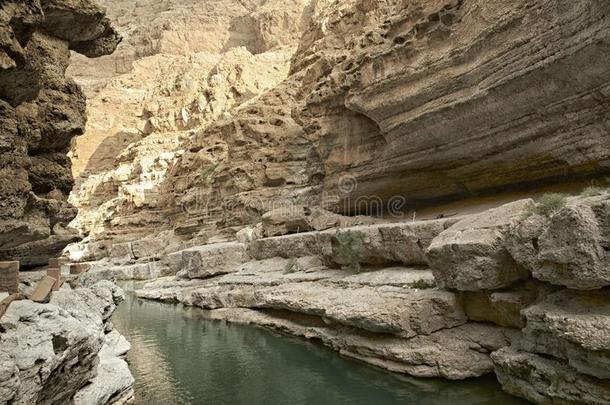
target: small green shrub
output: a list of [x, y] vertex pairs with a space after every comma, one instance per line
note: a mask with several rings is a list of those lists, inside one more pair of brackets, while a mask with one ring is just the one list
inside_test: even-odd
[[284, 268], [284, 274], [289, 274], [294, 273], [300, 270], [299, 264], [295, 258], [290, 258], [288, 262], [286, 264]]
[[342, 259], [347, 262], [346, 267], [350, 270], [357, 273], [361, 271], [360, 261], [362, 258], [364, 241], [367, 235], [362, 232], [358, 231], [349, 231], [337, 232], [336, 237], [338, 244], [338, 252]]
[[567, 205], [567, 198], [564, 194], [556, 193], [547, 193], [540, 197], [536, 202], [536, 204], [533, 209], [527, 212], [527, 215], [538, 214], [546, 217], [550, 217]]

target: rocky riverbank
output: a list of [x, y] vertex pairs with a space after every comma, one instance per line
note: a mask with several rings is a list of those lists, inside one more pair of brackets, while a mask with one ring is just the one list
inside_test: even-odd
[[[99, 277], [154, 279], [136, 293], [142, 298], [182, 303], [207, 309], [209, 318], [262, 325], [284, 333], [315, 339], [346, 355], [386, 369], [415, 376], [463, 379], [495, 372], [506, 391], [538, 403], [569, 403], [608, 404], [609, 398], [610, 274], [608, 270], [610, 239], [610, 194], [600, 190], [589, 196], [550, 196], [536, 202], [528, 198], [474, 215], [418, 222], [385, 223], [267, 237], [254, 230], [240, 234], [242, 240], [199, 246], [167, 254], [130, 259], [127, 266], [119, 245], [114, 259], [94, 264], [87, 276], [93, 283]], [[144, 240], [132, 244], [140, 252], [150, 241]], [[138, 273], [132, 271], [137, 267], [149, 269]]]
[[36, 303], [29, 300], [13, 301], [0, 319], [0, 404], [50, 404], [69, 403], [85, 405], [121, 404], [129, 402], [133, 396], [132, 386], [133, 379], [126, 363], [122, 358], [129, 349], [129, 343], [114, 329], [110, 318], [118, 305], [124, 298], [122, 290], [109, 281], [102, 281], [89, 288], [72, 289], [67, 287], [53, 293], [48, 303]]

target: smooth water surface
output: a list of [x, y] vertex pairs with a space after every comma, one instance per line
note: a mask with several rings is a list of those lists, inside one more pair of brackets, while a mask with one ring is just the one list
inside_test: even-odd
[[296, 338], [288, 337], [257, 327], [202, 319], [200, 310], [169, 304], [139, 300], [126, 290], [127, 299], [114, 314], [113, 321], [118, 330], [133, 344], [127, 358], [136, 381], [136, 404], [283, 405], [313, 404], [318, 405], [367, 404], [467, 405], [483, 404], [504, 405], [525, 403], [502, 392], [494, 378], [485, 378], [461, 382], [453, 382], [411, 378], [377, 369], [354, 360], [344, 358], [324, 346]]

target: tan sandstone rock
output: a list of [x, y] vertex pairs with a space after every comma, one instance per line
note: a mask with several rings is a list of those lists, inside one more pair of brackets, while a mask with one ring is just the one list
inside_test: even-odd
[[517, 341], [519, 349], [565, 360], [574, 369], [580, 373], [589, 375], [602, 379], [610, 380], [610, 316], [610, 290], [605, 289], [588, 293], [565, 290], [550, 295], [543, 301], [526, 309], [523, 313], [528, 323], [523, 330], [524, 338]]
[[562, 405], [566, 404], [573, 405], [581, 404], [604, 405], [609, 404], [610, 392], [610, 386], [606, 381], [580, 374], [556, 360], [525, 352], [517, 351], [511, 348], [504, 348], [491, 354], [495, 367], [495, 372], [504, 390], [510, 393], [527, 399], [537, 404]]
[[206, 278], [221, 274], [237, 271], [240, 264], [245, 263], [248, 259], [246, 251], [246, 245], [239, 243], [221, 243], [192, 248], [182, 251], [180, 271], [177, 277], [190, 279], [197, 278]]
[[610, 215], [610, 195], [603, 194], [595, 197], [582, 197], [572, 198], [565, 207], [548, 218], [536, 215], [514, 225], [507, 237], [507, 247], [516, 261], [530, 270], [537, 279], [574, 289], [596, 289], [610, 285], [610, 233], [608, 226]]
[[528, 277], [530, 273], [513, 259], [504, 245], [505, 232], [512, 222], [521, 218], [526, 210], [534, 203], [530, 200], [523, 200], [509, 204], [468, 217], [460, 221], [443, 232], [433, 240], [426, 252], [428, 261], [440, 286], [445, 288], [466, 291], [474, 291], [484, 289], [496, 289], [510, 286], [515, 282]]

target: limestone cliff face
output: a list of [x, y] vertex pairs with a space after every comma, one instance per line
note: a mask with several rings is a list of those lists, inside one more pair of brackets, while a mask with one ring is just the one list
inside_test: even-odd
[[188, 56], [199, 53], [220, 54], [233, 48], [244, 47], [253, 54], [263, 53], [269, 50], [287, 45], [294, 45], [299, 39], [303, 26], [302, 12], [308, 0], [215, 0], [203, 2], [196, 0], [145, 0], [141, 1], [129, 0], [98, 0], [99, 4], [107, 9], [108, 16], [121, 34], [125, 38], [114, 54], [92, 61], [76, 55], [67, 73], [72, 76], [88, 91], [100, 90], [112, 78], [132, 71], [136, 63], [149, 56], [158, 55]]
[[[354, 204], [360, 197], [377, 198], [383, 206], [399, 195], [405, 207], [540, 184], [609, 173], [608, 121], [608, 71], [609, 6], [605, 1], [563, 2], [540, 0], [513, 3], [447, 0], [440, 1], [331, 0], [311, 2], [214, 2], [201, 9], [188, 2], [153, 6], [144, 2], [106, 2], [127, 38], [121, 52], [131, 55], [127, 74], [97, 70], [78, 62], [70, 69], [82, 81], [100, 89], [90, 102], [91, 125], [74, 149], [75, 173], [81, 177], [72, 201], [83, 210], [78, 225], [81, 229], [134, 240], [162, 226], [184, 239], [230, 236], [240, 227], [257, 221], [261, 215], [281, 204], [319, 205], [344, 213], [359, 213]], [[235, 74], [217, 74], [219, 60], [226, 64], [232, 53], [242, 57], [233, 59]], [[255, 74], [241, 76], [237, 71], [248, 71], [248, 52], [259, 65]], [[346, 178], [357, 185], [346, 194], [340, 184]], [[211, 72], [204, 81], [192, 71]], [[196, 39], [207, 35], [204, 45]]]
[[121, 38], [111, 27], [102, 10], [89, 1], [54, 0], [36, 1], [3, 1], [0, 5], [0, 235], [0, 260], [20, 260], [24, 267], [46, 263], [49, 256], [57, 256], [68, 243], [75, 240], [76, 233], [66, 228], [77, 212], [67, 201], [72, 185], [70, 161], [66, 156], [72, 137], [83, 132], [85, 124], [85, 98], [78, 86], [63, 75], [69, 63], [70, 49], [92, 58], [112, 52]]
[[120, 55], [133, 55], [125, 70], [103, 71], [112, 58], [95, 67], [78, 61], [70, 69], [91, 93], [87, 133], [74, 143], [71, 155], [78, 181], [70, 200], [81, 209], [74, 224], [90, 235], [86, 244], [70, 248], [73, 259], [95, 260], [86, 278], [159, 279], [140, 292], [140, 297], [181, 302], [211, 310], [210, 317], [264, 325], [300, 336], [317, 338], [342, 353], [387, 369], [421, 377], [468, 378], [494, 371], [507, 391], [538, 403], [608, 403], [609, 206], [607, 190], [591, 188], [579, 197], [552, 196], [546, 204], [528, 198], [486, 211], [427, 220], [399, 212], [401, 220], [349, 218], [340, 214], [373, 214], [357, 205], [361, 197], [385, 207], [397, 196], [402, 208], [515, 188], [529, 192], [534, 186], [580, 178], [601, 179], [610, 172], [610, 75], [606, 66], [610, 51], [610, 5], [607, 1], [521, 0], [510, 2], [474, 0], [418, 0], [216, 1], [200, 8], [189, 2], [107, 1], [127, 39]]
[[[247, 2], [233, 1], [217, 1], [202, 7], [194, 2], [169, 3], [165, 11], [157, 10], [158, 2], [104, 2], [125, 38], [116, 54], [102, 59], [97, 67], [76, 58], [69, 71], [87, 90], [89, 119], [85, 134], [75, 141], [71, 154], [76, 184], [71, 200], [80, 210], [74, 225], [97, 239], [132, 240], [162, 229], [183, 228], [190, 238], [189, 224], [197, 223], [198, 215], [207, 216], [202, 201], [213, 211], [223, 204], [224, 196], [262, 185], [261, 161], [256, 166], [249, 162], [256, 157], [278, 154], [278, 146], [283, 142], [276, 137], [268, 141], [270, 147], [264, 152], [237, 132], [232, 124], [243, 118], [282, 132], [285, 128], [280, 121], [262, 117], [267, 111], [289, 118], [295, 86], [283, 86], [286, 94], [265, 96], [287, 78], [291, 59], [310, 9], [308, 0]], [[125, 58], [131, 62], [126, 70], [116, 69], [111, 64], [122, 62]], [[214, 183], [221, 172], [225, 174], [226, 184]], [[212, 231], [222, 216], [210, 218]], [[195, 216], [183, 215], [196, 203]], [[156, 36], [153, 48], [149, 47], [152, 33]]]
[[304, 108], [294, 113], [316, 145], [325, 190], [335, 188], [338, 178], [347, 174], [358, 180], [358, 188], [351, 197], [377, 195], [385, 199], [400, 193], [413, 202], [473, 194], [554, 179], [609, 172], [610, 152], [608, 137], [610, 76], [605, 64], [610, 52], [610, 5], [603, 1], [519, 1], [513, 2], [458, 0], [430, 1], [367, 1], [335, 2], [320, 18], [314, 18], [295, 55], [292, 71], [305, 70], [315, 75]]

